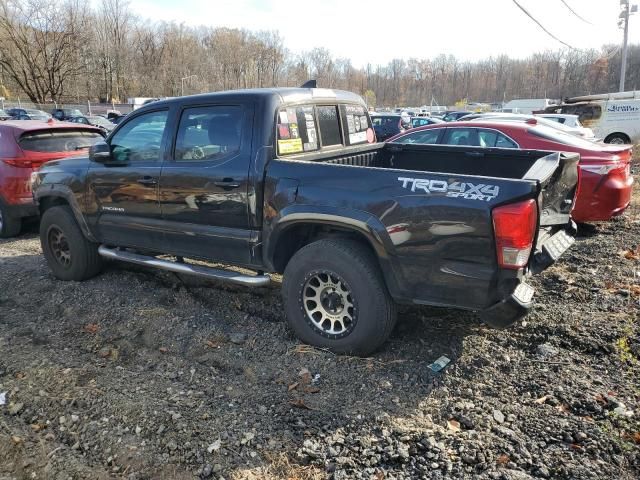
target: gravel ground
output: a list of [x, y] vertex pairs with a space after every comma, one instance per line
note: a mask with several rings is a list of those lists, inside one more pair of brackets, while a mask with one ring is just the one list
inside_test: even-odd
[[[278, 287], [249, 290], [113, 263], [97, 278], [81, 283], [56, 282], [44, 263], [35, 231], [0, 243], [0, 405], [0, 463], [0, 479], [223, 479], [477, 478], [519, 480], [534, 478], [589, 479], [636, 479], [640, 473], [640, 196], [636, 196], [631, 210], [614, 222], [583, 229], [577, 245], [556, 264], [531, 282], [537, 288], [535, 311], [519, 324], [503, 332], [484, 327], [472, 313], [432, 308], [402, 308], [398, 327], [385, 347], [371, 359], [340, 357], [299, 344], [285, 327]], [[444, 354], [452, 361], [443, 371], [434, 374], [427, 366]]]

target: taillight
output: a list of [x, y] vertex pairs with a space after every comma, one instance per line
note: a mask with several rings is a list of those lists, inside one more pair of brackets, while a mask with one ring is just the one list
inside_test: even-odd
[[[1, 161], [6, 164], [14, 167], [25, 168], [33, 168], [37, 166], [35, 163], [36, 163], [29, 160], [26, 160], [22, 158], [8, 158]], [[37, 163], [42, 163], [43, 162], [39, 162]]]
[[46, 161], [49, 161], [49, 159], [30, 160], [26, 158], [8, 158], [0, 160], [4, 163], [11, 166], [21, 168], [28, 168], [37, 169], [41, 167]]
[[492, 211], [498, 263], [501, 268], [512, 269], [518, 269], [526, 266], [531, 253], [537, 225], [537, 206], [535, 200], [528, 200], [498, 207]]

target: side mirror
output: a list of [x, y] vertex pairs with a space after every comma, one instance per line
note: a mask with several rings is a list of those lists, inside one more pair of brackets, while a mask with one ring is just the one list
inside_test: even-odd
[[90, 160], [99, 163], [107, 163], [112, 161], [112, 154], [110, 146], [104, 142], [99, 142], [90, 147], [89, 154]]

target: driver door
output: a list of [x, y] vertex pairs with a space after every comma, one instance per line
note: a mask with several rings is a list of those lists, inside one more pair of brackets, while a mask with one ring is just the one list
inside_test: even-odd
[[94, 203], [89, 210], [94, 210], [96, 220], [95, 224], [99, 240], [105, 243], [120, 246], [134, 247], [162, 251], [164, 236], [159, 226], [161, 215], [158, 193], [158, 186], [161, 168], [168, 142], [167, 127], [170, 110], [164, 109], [133, 115], [124, 122], [108, 140], [112, 154], [112, 161], [104, 164], [92, 162], [88, 175], [88, 202]]

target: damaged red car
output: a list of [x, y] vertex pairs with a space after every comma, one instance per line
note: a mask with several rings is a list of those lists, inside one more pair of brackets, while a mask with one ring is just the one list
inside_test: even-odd
[[419, 127], [392, 137], [387, 142], [477, 146], [491, 148], [513, 148], [572, 152], [580, 154], [580, 186], [572, 216], [576, 222], [582, 223], [609, 220], [613, 217], [622, 214], [630, 204], [634, 179], [631, 174], [632, 145], [616, 145], [594, 142], [539, 124], [536, 119], [525, 122], [515, 122], [494, 120], [466, 122], [453, 122]]

